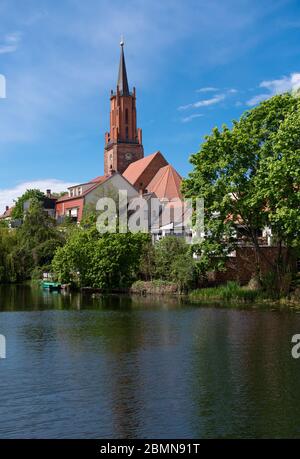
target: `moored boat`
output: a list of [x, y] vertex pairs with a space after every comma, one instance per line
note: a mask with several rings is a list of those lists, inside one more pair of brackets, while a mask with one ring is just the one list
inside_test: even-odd
[[61, 284], [57, 282], [43, 281], [42, 282], [42, 286], [44, 289], [55, 290], [60, 290], [61, 288]]

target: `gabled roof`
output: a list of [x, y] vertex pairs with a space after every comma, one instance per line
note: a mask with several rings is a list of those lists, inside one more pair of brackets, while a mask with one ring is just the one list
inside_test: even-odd
[[131, 183], [124, 177], [120, 174], [120, 173], [116, 172], [114, 174], [110, 175], [99, 176], [95, 178], [90, 181], [83, 184], [75, 185], [69, 188], [70, 189], [82, 186], [83, 185], [89, 185], [80, 195], [72, 196], [72, 197], [67, 193], [59, 198], [56, 202], [58, 203], [73, 200], [78, 200], [83, 198], [98, 187], [99, 185], [104, 183], [106, 182], [115, 176], [120, 176], [125, 181], [134, 189]]
[[0, 219], [3, 219], [10, 218], [14, 207], [12, 207], [6, 210], [5, 211], [1, 216], [0, 214]]
[[112, 176], [99, 176], [89, 182], [88, 182], [70, 187], [69, 189], [75, 188], [82, 185], [90, 185], [87, 189], [77, 196], [71, 196], [67, 193], [59, 198], [57, 201], [57, 203], [75, 199], [80, 199], [84, 197], [99, 186], [99, 184], [103, 183], [111, 177]]
[[109, 176], [99, 176], [95, 178], [90, 181], [89, 183], [99, 183], [103, 181], [105, 181], [103, 180]]
[[[142, 184], [146, 189], [148, 184], [152, 179], [159, 169], [163, 166], [168, 164], [161, 152], [157, 150], [157, 152], [145, 157], [130, 164], [124, 172], [123, 175], [133, 186], [139, 185], [143, 174], [149, 169], [149, 176], [148, 182]], [[154, 168], [151, 172], [150, 169], [153, 167]]]
[[157, 197], [161, 199], [166, 198], [170, 200], [175, 198], [182, 199], [182, 195], [180, 190], [182, 181], [182, 177], [178, 173], [171, 165], [168, 165], [159, 169], [159, 170], [151, 181], [147, 186], [147, 191], [155, 193]]

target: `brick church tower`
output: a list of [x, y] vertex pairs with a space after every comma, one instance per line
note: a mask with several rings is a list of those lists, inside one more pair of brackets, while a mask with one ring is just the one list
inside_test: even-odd
[[131, 93], [128, 84], [124, 53], [124, 44], [122, 40], [121, 44], [121, 50], [118, 79], [116, 92], [111, 91], [110, 102], [110, 132], [105, 134], [104, 167], [104, 171], [105, 175], [110, 175], [113, 171], [117, 171], [122, 174], [131, 163], [144, 157], [144, 152], [142, 142], [142, 130], [137, 127], [136, 104], [136, 96], [135, 87]]

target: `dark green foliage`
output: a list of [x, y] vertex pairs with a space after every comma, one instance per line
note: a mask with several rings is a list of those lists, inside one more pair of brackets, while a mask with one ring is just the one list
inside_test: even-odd
[[7, 228], [0, 228], [0, 283], [8, 282], [16, 280], [15, 265], [14, 260], [12, 254], [16, 247], [17, 241], [16, 233], [11, 231]]
[[12, 212], [12, 218], [15, 219], [23, 219], [24, 213], [24, 203], [29, 200], [32, 200], [41, 202], [45, 197], [44, 193], [37, 189], [29, 189], [20, 197], [18, 199]]
[[162, 279], [176, 283], [182, 291], [191, 288], [193, 285], [196, 277], [197, 267], [193, 258], [190, 246], [186, 243], [184, 239], [176, 236], [167, 236], [156, 243], [154, 247], [155, 257], [155, 274], [156, 278]]
[[38, 200], [33, 200], [28, 212], [21, 227], [14, 229], [0, 229], [0, 282], [13, 282], [25, 280], [31, 278], [33, 272], [49, 270], [54, 254], [57, 248], [63, 245], [64, 241], [64, 233], [58, 230], [55, 223], [42, 208]]
[[204, 288], [196, 290], [190, 293], [189, 297], [193, 301], [204, 301], [202, 302], [210, 301], [217, 302], [221, 301], [222, 303], [227, 302], [233, 302], [237, 304], [240, 302], [250, 303], [263, 298], [262, 292], [257, 290], [252, 290], [245, 288], [241, 287], [238, 283], [232, 281], [224, 285], [218, 287]]
[[58, 249], [52, 263], [52, 267], [59, 281], [67, 283], [71, 282], [83, 287], [87, 286], [107, 290], [120, 290], [128, 288], [137, 277], [139, 270], [141, 254], [144, 246], [148, 240], [148, 235], [140, 233], [112, 234], [108, 233], [102, 235], [97, 231], [95, 226], [91, 226], [86, 228], [79, 227], [74, 230], [64, 247]]
[[[245, 113], [238, 122], [234, 121], [232, 129], [224, 126], [222, 130], [215, 128], [210, 136], [207, 136], [199, 152], [193, 155], [191, 159], [194, 169], [183, 185], [184, 196], [193, 198], [200, 197], [205, 199], [205, 223], [206, 239], [194, 249], [202, 255], [203, 269], [221, 269], [228, 252], [234, 248], [236, 243], [235, 232], [237, 224], [241, 222], [246, 240], [254, 247], [257, 265], [257, 276], [261, 277], [260, 267], [263, 255], [260, 247], [257, 230], [267, 226], [272, 228], [274, 240], [280, 247], [286, 245], [295, 249], [300, 245], [300, 237], [300, 101], [288, 93], [271, 98], [252, 110]], [[267, 259], [271, 270], [278, 271], [284, 270], [287, 262], [280, 251], [276, 262]]]

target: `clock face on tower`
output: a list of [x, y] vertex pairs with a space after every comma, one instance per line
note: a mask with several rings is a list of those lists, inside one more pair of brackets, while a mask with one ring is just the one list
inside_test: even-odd
[[129, 151], [128, 153], [126, 153], [125, 157], [127, 160], [131, 160], [132, 159], [132, 155]]

